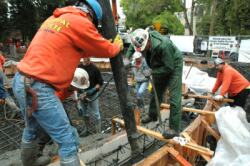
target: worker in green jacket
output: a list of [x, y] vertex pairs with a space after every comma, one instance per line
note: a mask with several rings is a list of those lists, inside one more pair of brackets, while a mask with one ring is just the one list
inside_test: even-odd
[[[174, 136], [178, 136], [180, 130], [181, 112], [182, 83], [183, 56], [176, 46], [167, 37], [162, 35], [156, 31], [150, 31], [142, 29], [137, 29], [131, 33], [131, 44], [127, 52], [126, 57], [130, 58], [131, 55], [136, 51], [141, 52], [145, 58], [148, 65], [152, 70], [152, 76], [159, 102], [162, 103], [163, 95], [167, 87], [168, 88], [170, 97], [170, 106], [169, 129], [164, 131], [162, 135], [167, 139], [173, 138]], [[154, 95], [152, 96], [149, 109], [149, 114], [146, 118], [142, 119], [142, 123], [148, 123], [152, 121], [157, 121], [157, 109]]]

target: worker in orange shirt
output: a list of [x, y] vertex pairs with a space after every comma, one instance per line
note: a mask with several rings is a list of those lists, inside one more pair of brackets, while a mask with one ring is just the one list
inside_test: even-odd
[[3, 66], [5, 62], [5, 59], [1, 51], [0, 52], [0, 100], [3, 102], [6, 97], [6, 93], [4, 87], [4, 79]]
[[250, 84], [248, 80], [236, 70], [227, 64], [220, 58], [216, 58], [214, 62], [216, 68], [218, 72], [217, 73], [217, 79], [215, 84], [212, 90], [212, 93], [215, 93], [219, 88], [221, 85], [221, 89], [219, 95], [214, 96], [214, 100], [221, 101], [224, 97], [227, 92], [228, 93], [228, 97], [234, 100], [234, 102], [229, 104], [231, 105], [229, 106], [239, 106], [243, 108], [246, 112], [247, 119], [250, 123]]
[[113, 43], [103, 38], [97, 31], [97, 27], [102, 17], [102, 9], [97, 0], [80, 0], [73, 6], [69, 6], [61, 8], [57, 8], [49, 18], [43, 23], [33, 39], [23, 59], [18, 63], [17, 67], [18, 71], [13, 80], [12, 86], [14, 94], [20, 106], [21, 111], [25, 121], [25, 127], [23, 132], [21, 150], [21, 159], [24, 166], [37, 164], [40, 161], [35, 154], [37, 147], [36, 141], [38, 128], [42, 127], [59, 146], [59, 150], [60, 162], [62, 166], [81, 165], [77, 154], [78, 150], [74, 130], [71, 125], [60, 100], [55, 94], [55, 92], [69, 87], [74, 74], [74, 72], [80, 61], [80, 58], [90, 57], [90, 56], [111, 58], [115, 56], [119, 53], [123, 46], [121, 38], [117, 35]]

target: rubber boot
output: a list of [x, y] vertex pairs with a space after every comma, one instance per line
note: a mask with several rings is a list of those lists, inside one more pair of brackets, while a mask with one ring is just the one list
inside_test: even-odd
[[133, 133], [130, 137], [129, 135], [129, 140], [128, 140], [130, 144], [131, 148], [131, 153], [132, 151], [131, 156], [132, 158], [137, 157], [140, 153], [140, 149], [141, 151], [140, 146], [138, 140], [138, 139], [140, 135], [136, 132], [137, 133]]
[[71, 159], [63, 160], [60, 161], [60, 166], [81, 166], [81, 164], [78, 156], [75, 157]]
[[96, 120], [95, 123], [95, 133], [101, 133], [101, 120], [99, 119], [100, 120]]
[[178, 137], [179, 136], [179, 132], [176, 132], [176, 131], [172, 129], [167, 129], [169, 130], [165, 130], [162, 134], [162, 136], [166, 139], [172, 139], [174, 137]]
[[83, 116], [83, 127], [84, 127], [83, 131], [79, 134], [81, 138], [82, 137], [85, 137], [89, 135], [90, 134], [89, 131], [89, 117], [87, 116]]
[[29, 143], [22, 142], [21, 145], [21, 160], [23, 164], [23, 166], [41, 166], [48, 165], [51, 161], [49, 157], [43, 157], [45, 156], [39, 157], [38, 156], [38, 144], [34, 141], [32, 142], [27, 142]]

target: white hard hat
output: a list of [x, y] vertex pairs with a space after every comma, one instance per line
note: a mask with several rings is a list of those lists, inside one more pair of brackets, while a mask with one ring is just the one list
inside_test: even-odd
[[77, 68], [75, 71], [73, 79], [71, 83], [71, 85], [79, 89], [87, 89], [89, 86], [90, 85], [89, 80], [89, 76], [87, 72], [85, 70], [81, 68]]
[[223, 64], [226, 62], [224, 60], [220, 58], [216, 58], [214, 61], [215, 66], [216, 65]]
[[135, 31], [131, 33], [131, 41], [133, 46], [136, 51], [143, 51], [145, 48], [147, 44], [149, 36], [148, 30], [140, 29], [136, 29]]
[[142, 57], [142, 56], [141, 52], [135, 51], [133, 55], [133, 59], [137, 59], [141, 57]]

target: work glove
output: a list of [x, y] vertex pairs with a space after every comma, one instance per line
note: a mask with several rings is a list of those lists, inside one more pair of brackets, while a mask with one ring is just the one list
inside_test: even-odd
[[149, 69], [145, 70], [143, 70], [143, 73], [146, 78], [149, 78], [151, 75], [151, 70]]
[[225, 98], [221, 95], [217, 95], [212, 98], [217, 101], [221, 101]]
[[123, 61], [125, 68], [127, 69], [131, 68], [132, 64], [132, 63], [128, 58], [124, 58]]
[[115, 38], [113, 43], [117, 44], [118, 46], [119, 44], [120, 50], [123, 50], [124, 46], [123, 47], [123, 42], [120, 35], [118, 33]]

